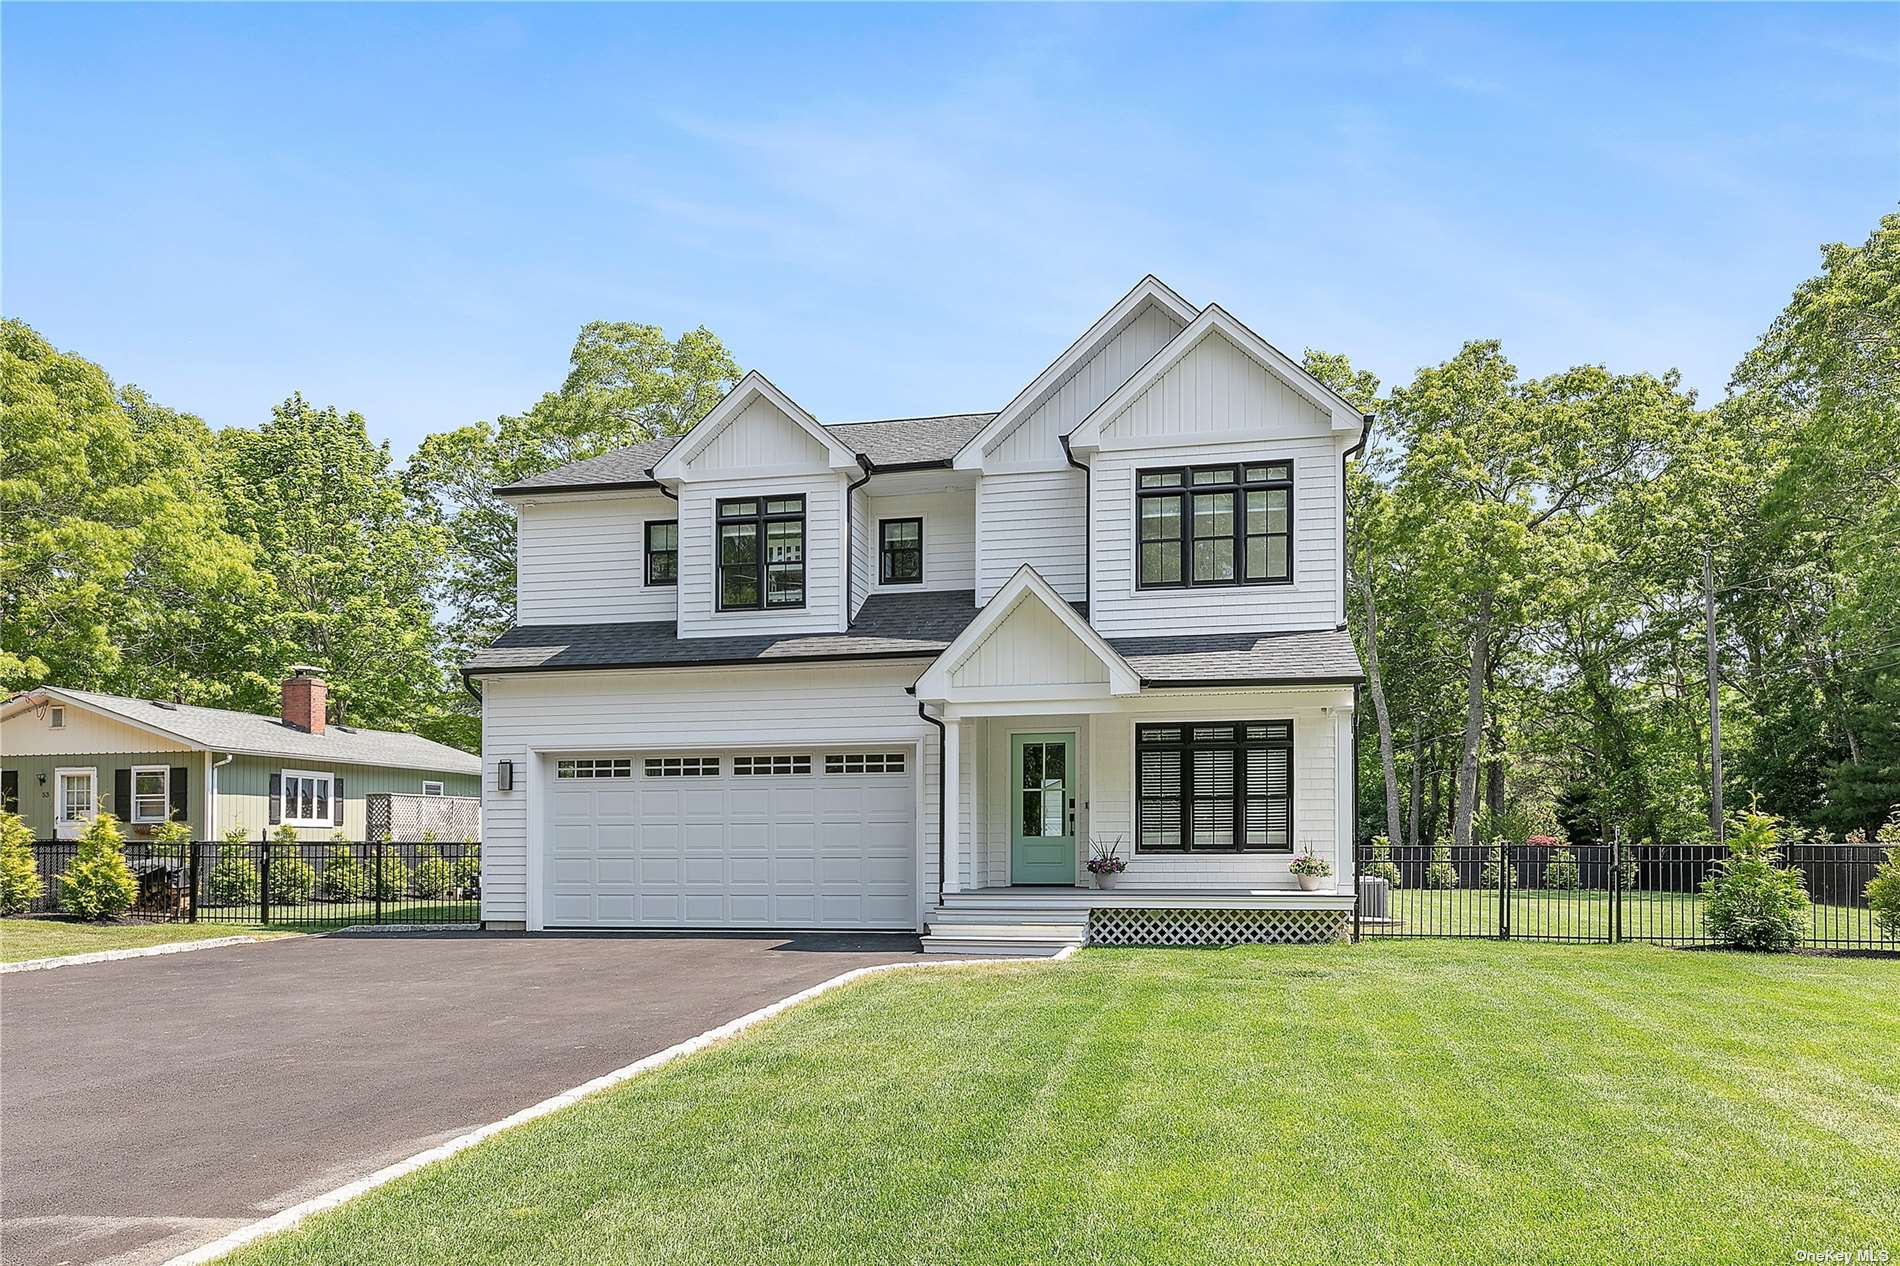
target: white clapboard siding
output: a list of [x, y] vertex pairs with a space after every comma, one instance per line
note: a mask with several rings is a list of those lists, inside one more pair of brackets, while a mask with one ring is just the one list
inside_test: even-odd
[[1069, 375], [1042, 402], [989, 448], [988, 457], [1001, 465], [1066, 463], [1060, 437], [1068, 433], [1135, 373], [1183, 328], [1171, 313], [1151, 302]]
[[1159, 439], [1216, 432], [1239, 432], [1249, 435], [1317, 435], [1330, 433], [1330, 417], [1222, 335], [1211, 331], [1170, 369], [1103, 425], [1104, 444], [1131, 439]]
[[977, 485], [977, 521], [976, 602], [984, 604], [1025, 562], [1031, 565], [1064, 597], [1072, 601], [1084, 600], [1087, 544], [1086, 477], [1083, 471], [1068, 467], [1046, 471], [985, 475]]
[[678, 516], [675, 504], [656, 492], [603, 499], [550, 496], [519, 507], [517, 530], [517, 622], [524, 624], [661, 621], [676, 618], [677, 587], [644, 585], [644, 524], [650, 520], [672, 520]]
[[[686, 482], [680, 489], [680, 537], [679, 636], [683, 638], [750, 634], [837, 631], [846, 625], [842, 554], [845, 529], [843, 514], [845, 478], [825, 472], [807, 476], [783, 476]], [[804, 608], [718, 612], [716, 601], [715, 517], [717, 500], [735, 497], [781, 497], [802, 493], [806, 499], [806, 604]]]
[[758, 397], [741, 410], [686, 463], [686, 468], [697, 477], [716, 475], [719, 471], [823, 464], [826, 456], [823, 445], [766, 398]]
[[[749, 748], [773, 745], [861, 747], [883, 743], [923, 744], [919, 863], [920, 925], [924, 902], [935, 902], [938, 730], [918, 717], [916, 702], [904, 692], [926, 666], [921, 659], [859, 666], [819, 664], [759, 668], [496, 675], [483, 679], [484, 817], [482, 915], [487, 920], [521, 921], [527, 918], [528, 756], [534, 750], [602, 753]], [[495, 764], [502, 759], [515, 761], [516, 789], [506, 793], [495, 791]]]
[[[1292, 631], [1335, 627], [1343, 620], [1340, 539], [1341, 460], [1337, 443], [1328, 433], [1310, 438], [1099, 452], [1092, 463], [1093, 583], [1090, 623], [1106, 637], [1197, 633]], [[1174, 465], [1290, 459], [1294, 462], [1293, 584], [1150, 590], [1136, 590], [1136, 536], [1135, 477], [1137, 470]]]
[[[875, 591], [899, 592], [965, 590], [975, 588], [975, 492], [949, 492], [936, 494], [882, 496], [871, 499], [868, 531], [871, 583]], [[877, 523], [880, 519], [922, 517], [924, 561], [922, 584], [883, 586], [878, 582], [881, 574], [875, 555], [880, 541]]]
[[1108, 669], [1099, 656], [1039, 600], [1026, 596], [998, 623], [950, 674], [952, 685], [962, 688], [1104, 684], [1108, 681]]

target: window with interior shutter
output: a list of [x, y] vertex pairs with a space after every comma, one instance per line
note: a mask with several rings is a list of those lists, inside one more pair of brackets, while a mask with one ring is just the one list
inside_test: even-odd
[[1137, 851], [1164, 853], [1292, 852], [1292, 723], [1285, 720], [1141, 725], [1136, 731]]

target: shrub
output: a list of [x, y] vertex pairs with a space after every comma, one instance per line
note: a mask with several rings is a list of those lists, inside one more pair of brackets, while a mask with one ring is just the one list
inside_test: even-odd
[[1877, 837], [1881, 843], [1892, 845], [1886, 852], [1886, 858], [1866, 888], [1866, 895], [1878, 924], [1887, 936], [1900, 939], [1900, 810], [1880, 828]]
[[103, 920], [121, 915], [131, 908], [138, 895], [137, 881], [126, 862], [123, 851], [124, 840], [116, 818], [112, 814], [100, 813], [93, 819], [80, 839], [75, 859], [59, 878], [61, 907], [80, 918]]
[[326, 900], [339, 901], [360, 900], [368, 895], [370, 886], [368, 875], [353, 849], [344, 843], [337, 843], [332, 848], [324, 865], [318, 882], [319, 892]]
[[226, 843], [220, 847], [218, 858], [211, 868], [205, 884], [206, 902], [212, 906], [237, 906], [257, 903], [261, 892], [261, 876], [257, 865], [251, 860], [249, 844], [245, 841], [243, 828], [235, 828], [226, 835]]
[[467, 896], [479, 893], [481, 873], [480, 868], [480, 848], [478, 842], [467, 840], [463, 854], [453, 863], [453, 882], [456, 889]]
[[1481, 869], [1480, 882], [1482, 887], [1489, 889], [1496, 889], [1500, 886], [1502, 878], [1503, 853], [1502, 844], [1494, 841], [1487, 851], [1486, 860]]
[[1550, 853], [1544, 869], [1543, 886], [1551, 890], [1569, 891], [1578, 889], [1581, 885], [1579, 866], [1574, 854], [1567, 848], [1558, 846]]
[[0, 915], [18, 914], [25, 911], [44, 894], [44, 885], [32, 847], [33, 833], [22, 818], [12, 812], [0, 811]]
[[1449, 844], [1440, 843], [1433, 846], [1431, 854], [1431, 860], [1426, 869], [1424, 877], [1424, 886], [1429, 889], [1455, 889], [1459, 887], [1457, 871], [1451, 861]]
[[270, 859], [270, 898], [273, 905], [300, 905], [310, 900], [317, 881], [316, 869], [303, 858], [295, 829], [286, 823], [277, 831]]
[[1392, 860], [1390, 839], [1384, 835], [1377, 835], [1372, 840], [1372, 861], [1364, 870], [1364, 875], [1385, 880], [1393, 891], [1401, 888], [1401, 876], [1399, 868]]
[[398, 901], [408, 894], [411, 880], [410, 871], [397, 850], [388, 846], [389, 842], [384, 839], [380, 864], [372, 852], [369, 864], [372, 885], [378, 898], [383, 901]]
[[414, 874], [416, 896], [426, 899], [440, 899], [448, 896], [454, 883], [454, 873], [450, 863], [443, 859], [436, 848], [425, 844], [420, 850]]
[[1701, 888], [1706, 899], [1703, 914], [1704, 927], [1719, 941], [1733, 948], [1778, 951], [1791, 950], [1802, 939], [1808, 903], [1800, 872], [1775, 866], [1773, 852], [1777, 840], [1776, 818], [1752, 810], [1730, 824], [1728, 834], [1730, 857], [1719, 860]]
[[155, 861], [180, 868], [185, 864], [190, 848], [192, 834], [189, 825], [174, 817], [168, 817], [166, 821], [155, 829], [152, 836], [149, 856]]

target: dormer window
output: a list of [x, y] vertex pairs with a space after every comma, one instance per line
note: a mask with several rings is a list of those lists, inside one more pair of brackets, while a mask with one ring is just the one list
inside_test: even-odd
[[1138, 587], [1143, 589], [1290, 583], [1292, 578], [1291, 461], [1141, 471], [1137, 479], [1136, 511], [1139, 546]]
[[920, 584], [923, 578], [923, 521], [920, 516], [879, 520], [879, 584], [886, 585]]
[[656, 521], [645, 523], [645, 583], [649, 586], [671, 586], [677, 584], [677, 551], [678, 545], [677, 520]]
[[805, 605], [805, 497], [801, 496], [720, 499], [716, 504], [718, 547], [717, 605], [720, 611], [801, 608]]

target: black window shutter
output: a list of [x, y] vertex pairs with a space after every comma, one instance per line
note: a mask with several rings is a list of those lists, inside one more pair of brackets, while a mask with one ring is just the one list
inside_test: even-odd
[[123, 822], [129, 822], [133, 815], [132, 792], [132, 774], [129, 767], [121, 767], [115, 771], [112, 812]]
[[182, 822], [189, 823], [189, 802], [188, 787], [189, 767], [176, 766], [170, 767], [168, 784], [170, 816]]
[[274, 825], [282, 822], [282, 772], [272, 772], [270, 779], [269, 822]]
[[334, 776], [331, 791], [331, 800], [334, 826], [342, 826], [344, 822], [344, 779], [340, 776]]
[[0, 811], [13, 812], [17, 813], [19, 806], [19, 771], [15, 770], [0, 771]]

